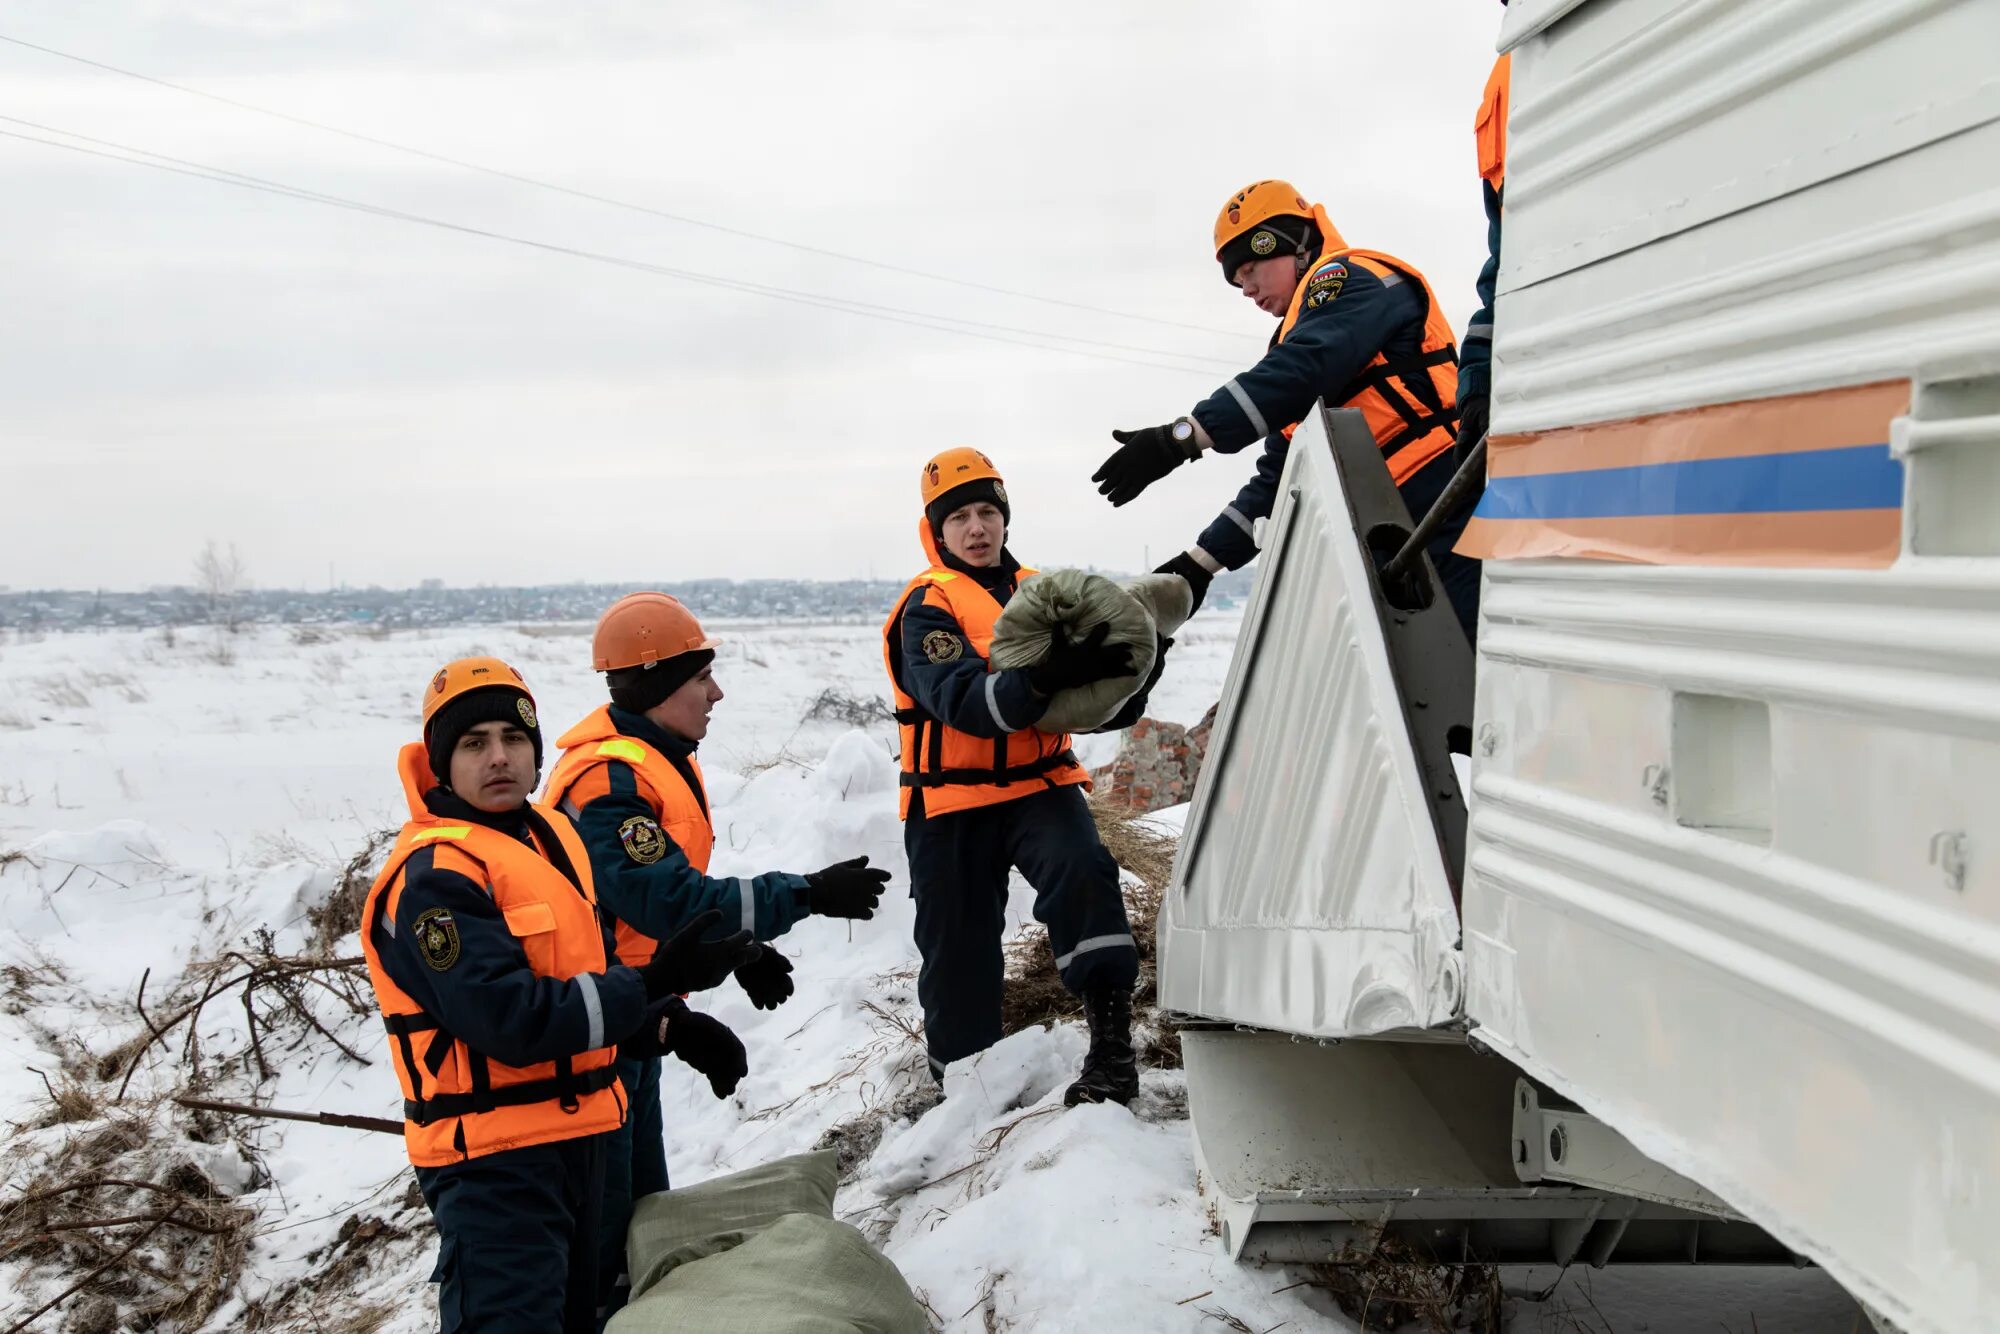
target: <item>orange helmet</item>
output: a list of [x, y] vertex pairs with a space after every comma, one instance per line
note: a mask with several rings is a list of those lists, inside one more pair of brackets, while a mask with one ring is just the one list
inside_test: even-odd
[[989, 478], [1005, 499], [1003, 479], [991, 459], [982, 452], [969, 447], [954, 447], [936, 455], [923, 468], [920, 480], [922, 502], [927, 510], [940, 497], [966, 483]]
[[1290, 183], [1280, 180], [1258, 181], [1228, 198], [1217, 217], [1214, 229], [1215, 256], [1223, 266], [1225, 278], [1234, 285], [1234, 271], [1248, 260], [1270, 257], [1284, 250], [1299, 254], [1307, 253], [1317, 228], [1312, 205]]
[[519, 672], [496, 657], [471, 657], [456, 660], [445, 665], [429, 680], [423, 695], [421, 720], [426, 729], [438, 711], [453, 700], [474, 690], [492, 686], [506, 686], [528, 697], [528, 709], [523, 719], [531, 727], [535, 725], [532, 696]]
[[721, 641], [706, 636], [696, 618], [681, 602], [667, 594], [649, 591], [630, 594], [618, 600], [603, 613], [595, 629], [592, 650], [595, 670], [604, 671], [651, 665], [690, 652], [717, 648]]

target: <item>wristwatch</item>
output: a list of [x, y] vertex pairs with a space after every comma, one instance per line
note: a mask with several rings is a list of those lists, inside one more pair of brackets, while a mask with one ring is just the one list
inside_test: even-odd
[[1175, 420], [1169, 428], [1172, 439], [1182, 447], [1188, 459], [1192, 460], [1197, 457], [1201, 451], [1196, 436], [1196, 424], [1190, 416], [1184, 416]]

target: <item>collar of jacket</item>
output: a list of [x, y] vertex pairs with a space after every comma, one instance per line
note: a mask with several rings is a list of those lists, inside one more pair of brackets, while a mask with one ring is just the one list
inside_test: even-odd
[[1011, 591], [1016, 585], [1021, 564], [1008, 548], [1003, 545], [1001, 562], [994, 566], [978, 567], [970, 565], [948, 551], [941, 551], [940, 560], [945, 567], [966, 575], [991, 592], [1004, 587]]
[[528, 806], [526, 802], [514, 809], [497, 813], [482, 811], [448, 788], [437, 786], [424, 793], [424, 802], [428, 810], [441, 819], [475, 823], [495, 830], [534, 847], [529, 831]]
[[608, 709], [610, 719], [621, 734], [643, 742], [671, 759], [683, 759], [693, 756], [699, 744], [676, 736], [641, 714], [633, 713], [611, 704]]

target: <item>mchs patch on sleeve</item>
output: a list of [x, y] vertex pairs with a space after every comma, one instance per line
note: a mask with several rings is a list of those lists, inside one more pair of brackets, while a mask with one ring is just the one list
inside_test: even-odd
[[947, 631], [937, 630], [926, 634], [921, 642], [921, 648], [931, 663], [941, 664], [957, 660], [964, 654], [964, 642], [957, 636]]
[[649, 817], [635, 816], [623, 822], [618, 831], [620, 841], [629, 858], [640, 865], [650, 865], [659, 861], [665, 852], [666, 838], [658, 823]]
[[1342, 262], [1335, 258], [1323, 262], [1313, 269], [1307, 278], [1303, 306], [1307, 309], [1313, 309], [1332, 301], [1340, 294], [1348, 275], [1348, 270]]

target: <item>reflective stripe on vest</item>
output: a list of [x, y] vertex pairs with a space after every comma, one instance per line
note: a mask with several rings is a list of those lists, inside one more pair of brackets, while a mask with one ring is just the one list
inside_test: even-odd
[[[905, 606], [918, 588], [933, 587], [941, 594], [972, 651], [987, 658], [1001, 605], [979, 582], [933, 567], [906, 585], [883, 629], [885, 665], [890, 677], [901, 750], [900, 811], [907, 818], [912, 790], [925, 790], [924, 810], [927, 817], [999, 803], [1053, 787], [1088, 782], [1089, 776], [1070, 750], [1070, 737], [1029, 727], [987, 739], [950, 727], [925, 712], [900, 682], [901, 622]], [[1023, 566], [1016, 577], [1023, 582], [1037, 572]]]
[[[619, 733], [604, 704], [558, 739], [562, 752], [547, 782], [547, 801], [560, 806], [580, 778], [591, 769], [613, 760], [628, 764], [657, 799], [653, 816], [696, 871], [706, 874], [712, 856], [713, 836], [703, 776], [694, 756], [686, 757], [686, 771], [651, 745]], [[659, 941], [613, 915], [618, 961], [637, 967], [651, 960]]]
[[1297, 324], [1312, 270], [1332, 259], [1360, 267], [1389, 285], [1413, 281], [1421, 294], [1424, 312], [1423, 333], [1418, 355], [1391, 360], [1379, 351], [1348, 385], [1326, 396], [1329, 406], [1361, 409], [1384, 456], [1393, 481], [1400, 486], [1434, 458], [1452, 447], [1456, 434], [1457, 357], [1453, 330], [1447, 325], [1432, 290], [1419, 271], [1392, 256], [1364, 249], [1322, 254], [1302, 276], [1276, 340], [1281, 343]]
[[[575, 980], [590, 999], [606, 963], [586, 851], [565, 818], [553, 810], [530, 808], [536, 848], [481, 825], [444, 825], [427, 816], [406, 824], [363, 905], [361, 939], [368, 970], [391, 1042], [391, 1055], [404, 1098], [406, 1151], [417, 1166], [442, 1166], [509, 1149], [599, 1133], [622, 1124], [626, 1102], [614, 1068], [615, 1053], [598, 1012], [591, 1037], [607, 1044], [558, 1060], [514, 1068], [491, 1059], [445, 1030], [387, 975], [376, 945], [376, 928], [392, 931], [408, 859], [424, 847], [448, 842], [473, 863], [536, 976]], [[577, 878], [573, 883], [552, 859], [566, 862]]]

